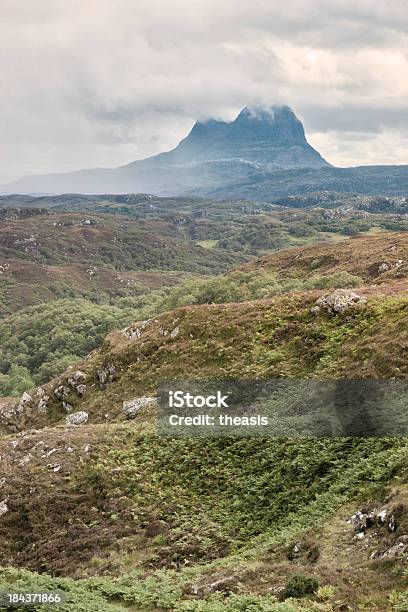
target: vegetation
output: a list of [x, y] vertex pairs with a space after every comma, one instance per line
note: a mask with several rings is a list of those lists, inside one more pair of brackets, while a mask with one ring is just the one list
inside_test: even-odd
[[287, 583], [283, 592], [283, 597], [286, 598], [292, 597], [293, 598], [298, 598], [315, 593], [317, 591], [319, 584], [315, 578], [307, 577], [303, 575], [295, 575], [289, 579]]
[[131, 321], [133, 312], [131, 308], [100, 305], [83, 300], [71, 300], [65, 299], [25, 309], [0, 321], [0, 395], [17, 395], [37, 384], [41, 384], [53, 378], [73, 363], [89, 353], [101, 343], [108, 332]]
[[[112, 209], [107, 216], [94, 214], [95, 226], [82, 225], [85, 213], [42, 212], [11, 220], [16, 234], [27, 224], [41, 236], [32, 257], [24, 246], [2, 242], [3, 255], [24, 266], [2, 275], [4, 315], [0, 323], [0, 391], [7, 397], [40, 384], [47, 397], [47, 413], [39, 411], [37, 390], [30, 391], [34, 400], [20, 415], [2, 418], [0, 501], [0, 589], [62, 590], [67, 598], [60, 611], [100, 611], [243, 612], [332, 612], [349, 607], [373, 611], [406, 609], [407, 595], [403, 558], [370, 558], [389, 549], [408, 532], [407, 440], [403, 438], [255, 438], [169, 439], [156, 434], [154, 407], [145, 408], [131, 421], [124, 421], [123, 401], [156, 393], [158, 380], [189, 376], [193, 378], [406, 378], [408, 234], [380, 232], [391, 219], [376, 214], [376, 223], [357, 209], [365, 203], [354, 201], [354, 212], [330, 216], [335, 206], [306, 210], [259, 205], [259, 214], [247, 203], [223, 203], [218, 213], [214, 204], [204, 216], [202, 200], [185, 200], [181, 217], [173, 212], [179, 201], [149, 201], [148, 196], [109, 196], [101, 205]], [[153, 234], [154, 223], [165, 246], [183, 240], [182, 260], [164, 263], [155, 245], [145, 256], [168, 270], [137, 270], [138, 252], [134, 243]], [[310, 311], [321, 294], [337, 287], [355, 287], [368, 301], [338, 314]], [[384, 509], [396, 522], [395, 532], [380, 523], [359, 540], [348, 518], [359, 510], [369, 513]], [[63, 427], [67, 411], [53, 391], [60, 383], [68, 388], [65, 398], [74, 411], [85, 410], [90, 417], [85, 427]], [[27, 307], [27, 294], [13, 293], [17, 284], [26, 287], [28, 265], [40, 275], [32, 280], [40, 304]], [[81, 274], [81, 257], [91, 257], [85, 231], [96, 232], [96, 272]], [[73, 365], [86, 375], [86, 391], [78, 395], [69, 383]], [[146, 212], [128, 230], [122, 215], [124, 205], [134, 211], [140, 204]], [[342, 237], [351, 218], [351, 233], [370, 229], [370, 235], [353, 237], [339, 246], [326, 233]], [[67, 236], [57, 247], [47, 241], [57, 219]], [[98, 372], [106, 366], [113, 367], [112, 378], [102, 385]], [[12, 399], [0, 400], [0, 415], [16, 405]], [[194, 241], [209, 240], [189, 262]], [[109, 238], [122, 241], [116, 258]], [[4, 313], [22, 295], [16, 313]], [[233, 217], [229, 236], [225, 230], [228, 216]], [[325, 243], [305, 248], [306, 243], [320, 239]], [[268, 253], [282, 245], [296, 248]], [[229, 271], [232, 262], [241, 266]]]

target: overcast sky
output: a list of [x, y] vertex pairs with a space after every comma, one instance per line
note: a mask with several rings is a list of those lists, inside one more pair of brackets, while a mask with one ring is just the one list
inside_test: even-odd
[[268, 104], [285, 103], [292, 107], [304, 123], [309, 141], [332, 163], [342, 166], [362, 164], [408, 163], [408, 0], [194, 0], [0, 0], [0, 183], [23, 175], [101, 166], [113, 167], [174, 147], [197, 119], [216, 118], [232, 119], [242, 107], [257, 102]]

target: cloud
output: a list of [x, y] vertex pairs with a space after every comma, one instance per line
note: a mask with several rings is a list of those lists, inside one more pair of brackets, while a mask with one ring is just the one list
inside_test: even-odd
[[310, 139], [330, 161], [343, 165], [359, 163], [407, 163], [408, 120], [405, 108], [408, 95], [408, 7], [405, 0], [359, 0], [294, 0], [283, 5], [279, 0], [172, 0], [115, 0], [38, 0], [34, 3], [0, 0], [1, 22], [0, 82], [2, 93], [2, 119], [0, 123], [0, 181], [26, 174], [100, 166], [115, 166], [173, 147], [197, 119], [213, 117], [231, 119], [242, 107], [257, 101], [267, 105], [282, 103], [292, 106], [302, 119]]

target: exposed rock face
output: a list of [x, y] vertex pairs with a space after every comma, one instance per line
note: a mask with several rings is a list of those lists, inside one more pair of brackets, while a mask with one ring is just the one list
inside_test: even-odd
[[138, 339], [142, 336], [143, 332], [146, 328], [151, 322], [151, 320], [146, 320], [139, 323], [130, 326], [122, 330], [123, 335], [130, 340]]
[[85, 424], [88, 420], [88, 413], [84, 411], [80, 411], [67, 415], [66, 420], [66, 424], [69, 425], [80, 425]]
[[72, 412], [73, 408], [73, 406], [69, 403], [65, 401], [62, 401], [62, 405], [65, 411], [68, 413]]
[[350, 309], [359, 304], [363, 304], [367, 301], [366, 298], [346, 289], [339, 289], [331, 293], [326, 294], [318, 299], [315, 306], [310, 310], [314, 314], [318, 314], [322, 309], [333, 315], [341, 313]]
[[29, 393], [25, 392], [24, 392], [17, 407], [17, 412], [24, 412], [27, 407], [30, 406], [33, 399]]
[[212, 120], [205, 122], [197, 122], [187, 137], [172, 151], [164, 155], [169, 163], [190, 163], [194, 161], [205, 161], [235, 159], [239, 159], [262, 163], [271, 163], [285, 168], [302, 167], [321, 167], [330, 165], [307, 142], [303, 126], [289, 107], [285, 106], [274, 106], [267, 108], [244, 108], [233, 122], [228, 122]]
[[70, 394], [70, 388], [67, 386], [62, 384], [57, 386], [54, 390], [54, 396], [58, 399], [62, 401], [65, 398]]
[[371, 559], [377, 559], [386, 558], [399, 557], [404, 556], [407, 560], [408, 556], [408, 535], [401, 535], [392, 546], [385, 550], [381, 551], [376, 551], [371, 554]]
[[[397, 531], [398, 525], [393, 508], [384, 508], [380, 510], [374, 508], [371, 512], [359, 510], [346, 521], [354, 527], [355, 534], [351, 540], [355, 543], [362, 541], [366, 541], [365, 548], [381, 533], [381, 529], [386, 530], [389, 534], [393, 534]], [[403, 557], [408, 561], [408, 535], [405, 534], [398, 537], [391, 546], [388, 543], [388, 548], [372, 552], [370, 556], [371, 560], [396, 557]], [[380, 533], [377, 529], [380, 528]]]
[[239, 575], [230, 575], [232, 576], [227, 576], [210, 583], [201, 585], [191, 585], [191, 592], [199, 598], [203, 598], [211, 593], [219, 592], [228, 593], [233, 592], [239, 581]]
[[40, 399], [37, 406], [38, 412], [42, 414], [46, 414], [48, 410], [48, 405], [47, 403], [49, 399], [49, 397], [50, 396], [46, 395], [44, 397]]
[[170, 337], [173, 338], [177, 337], [178, 336], [180, 331], [180, 327], [178, 326], [175, 328], [174, 328], [170, 334]]
[[38, 400], [37, 409], [40, 414], [46, 414], [48, 411], [48, 407], [49, 395], [47, 394], [46, 393], [42, 387], [39, 387], [36, 392], [36, 398], [40, 398]]
[[397, 270], [403, 266], [404, 262], [403, 260], [398, 260], [394, 262], [387, 262], [385, 261], [378, 265], [378, 273], [381, 274], [388, 271], [393, 270]]
[[99, 381], [101, 388], [105, 388], [107, 384], [108, 384], [114, 381], [116, 372], [116, 368], [113, 364], [109, 363], [97, 370], [97, 377]]
[[85, 373], [79, 370], [74, 373], [74, 375], [68, 379], [68, 383], [77, 394], [81, 397], [86, 393], [87, 386], [84, 384], [87, 378]]
[[140, 397], [129, 400], [123, 402], [123, 406], [122, 408], [125, 415], [127, 419], [134, 419], [140, 410], [152, 404], [156, 403], [156, 397]]

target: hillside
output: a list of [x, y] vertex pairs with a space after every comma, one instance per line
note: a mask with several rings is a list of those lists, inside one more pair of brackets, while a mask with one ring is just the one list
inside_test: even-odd
[[[342, 214], [330, 221], [332, 233], [319, 231], [325, 228], [325, 211], [297, 211], [261, 217], [261, 223], [248, 221], [244, 228], [231, 231], [231, 238], [224, 237], [219, 243], [236, 252], [246, 247], [239, 239], [243, 234], [253, 250], [267, 251], [266, 246], [275, 248], [279, 245], [327, 240], [318, 247], [299, 247], [265, 256], [243, 267], [221, 275], [194, 276], [172, 272], [117, 272], [113, 269], [90, 268], [92, 275], [82, 266], [59, 266], [60, 282], [51, 283], [50, 267], [39, 267], [39, 273], [33, 276], [33, 264], [28, 264], [26, 276], [20, 266], [20, 282], [7, 295], [16, 312], [12, 314], [5, 313], [0, 323], [0, 395], [19, 394], [26, 388], [45, 381], [101, 344], [104, 335], [114, 327], [123, 327], [136, 318], [145, 320], [167, 310], [186, 305], [243, 301], [266, 298], [289, 292], [340, 287], [359, 287], [366, 282], [384, 283], [405, 278], [407, 257], [406, 234], [382, 233], [378, 225], [364, 237], [354, 237], [351, 242], [337, 242], [345, 238], [341, 231], [366, 231], [371, 222], [363, 217]], [[391, 223], [378, 214], [375, 223]], [[213, 224], [213, 231], [218, 231], [223, 222]], [[389, 292], [400, 290], [398, 282], [394, 288], [389, 286]], [[67, 277], [68, 269], [72, 273], [71, 286]], [[355, 251], [361, 254], [359, 260], [354, 257]], [[30, 300], [38, 305], [29, 306]], [[46, 297], [48, 303], [40, 304]], [[36, 292], [30, 293], [31, 286]]]
[[[408, 532], [407, 438], [381, 438], [169, 439], [156, 434], [154, 404], [141, 409], [132, 420], [127, 420], [122, 403], [155, 395], [160, 379], [195, 378], [344, 378], [405, 379], [408, 375], [406, 352], [408, 344], [408, 233], [376, 232], [337, 242], [289, 249], [264, 256], [214, 278], [191, 279], [171, 289], [140, 297], [140, 320], [108, 335], [101, 346], [57, 377], [24, 395], [21, 400], [3, 399], [0, 405], [2, 474], [0, 504], [0, 587], [63, 589], [68, 600], [60, 609], [86, 612], [122, 610], [207, 612], [253, 610], [278, 612], [355, 610], [406, 611], [408, 598], [405, 566]], [[345, 297], [353, 286], [360, 299], [337, 311], [327, 301], [316, 311], [317, 300], [335, 294], [337, 286]], [[66, 426], [66, 417], [80, 412], [87, 413], [87, 423]], [[284, 210], [284, 215], [308, 215], [314, 220], [325, 211]], [[7, 322], [13, 334], [29, 333], [29, 321], [19, 332], [11, 319]], [[83, 323], [99, 322], [97, 311]], [[69, 326], [75, 330], [75, 313]], [[77, 340], [72, 334], [72, 352]]]
[[346, 272], [361, 277], [365, 284], [383, 283], [388, 282], [392, 279], [406, 279], [408, 275], [408, 235], [404, 233], [385, 232], [360, 236], [355, 236], [346, 241], [336, 244], [321, 245], [305, 249], [300, 248], [282, 251], [262, 257], [244, 267], [245, 270], [256, 270], [273, 271], [277, 272], [279, 278], [292, 277], [298, 277], [304, 280], [318, 274], [328, 277], [342, 272]]
[[[0, 260], [2, 283], [0, 290], [0, 312], [3, 316], [50, 300], [79, 298], [105, 304], [123, 298], [137, 299], [148, 291], [175, 284], [188, 274], [201, 275], [220, 273], [256, 256], [281, 249], [319, 242], [336, 242], [352, 235], [383, 230], [407, 230], [408, 222], [403, 213], [403, 202], [358, 196], [345, 197], [340, 194], [315, 194], [307, 198], [284, 200], [282, 204], [236, 201], [217, 202], [192, 198], [165, 199], [138, 194], [127, 196], [63, 196], [52, 198], [31, 198], [29, 202], [21, 195], [18, 207], [10, 207], [10, 198], [5, 198], [0, 209]], [[11, 200], [17, 205], [17, 196]]]
[[[61, 576], [91, 579], [76, 583], [8, 570], [3, 573], [3, 580], [20, 580], [22, 584], [48, 584], [68, 589], [69, 598], [85, 597], [90, 611], [95, 604], [103, 610], [121, 609], [123, 597], [141, 610], [234, 610], [252, 602], [256, 609], [276, 610], [289, 576], [304, 574], [326, 587], [310, 600], [311, 609], [333, 610], [341, 602], [360, 604], [371, 610], [402, 609], [403, 595], [390, 594], [405, 587], [399, 555], [388, 562], [369, 561], [376, 551], [387, 551], [406, 536], [406, 442], [398, 439], [346, 439], [291, 441], [234, 440], [169, 440], [158, 437], [153, 428], [154, 408], [145, 409], [130, 423], [124, 422], [122, 403], [135, 397], [153, 395], [159, 379], [183, 377], [187, 369], [190, 377], [348, 377], [406, 377], [406, 271], [401, 265], [398, 278], [387, 278], [357, 289], [368, 301], [343, 314], [310, 312], [323, 290], [300, 291], [261, 301], [183, 307], [109, 335], [102, 347], [78, 365], [87, 389], [79, 394], [67, 381], [74, 370], [42, 387], [41, 395], [27, 402], [17, 418], [3, 405], [3, 428], [37, 428], [16, 436], [12, 445], [5, 436], [1, 455], [6, 458], [4, 493], [8, 510], [2, 518], [3, 540], [2, 563]], [[369, 237], [347, 240], [345, 249], [332, 246], [311, 247], [309, 251], [279, 253], [249, 265], [254, 274], [260, 266], [272, 267], [279, 276], [316, 273], [316, 260], [321, 273], [332, 278], [336, 270], [358, 270], [365, 283], [369, 282], [373, 262], [395, 245], [393, 257], [405, 256], [407, 245], [405, 234], [375, 236], [371, 256], [367, 261]], [[355, 538], [353, 525], [346, 522], [347, 517], [364, 507], [383, 509], [398, 516], [398, 530], [390, 534], [384, 527], [370, 533], [366, 544]], [[62, 398], [72, 411], [87, 411], [88, 424], [67, 429], [63, 425], [67, 413], [54, 391], [63, 385], [70, 391]], [[29, 480], [31, 491], [41, 490], [40, 497], [20, 496]], [[27, 518], [26, 527], [16, 518], [23, 504]], [[37, 405], [45, 397], [46, 412], [38, 413]], [[301, 601], [289, 605], [288, 610], [303, 610]], [[193, 519], [197, 507], [202, 508], [199, 522]], [[333, 567], [333, 549], [339, 564]], [[22, 548], [16, 548], [16, 541], [26, 542]], [[66, 545], [76, 539], [81, 546]], [[60, 423], [56, 428], [37, 429]]]
[[154, 222], [129, 222], [128, 218], [122, 216], [69, 213], [55, 213], [47, 210], [21, 209], [23, 214], [16, 209], [9, 209], [8, 216], [0, 222], [0, 259], [2, 283], [0, 291], [0, 313], [6, 314], [54, 299], [77, 297], [106, 302], [114, 297], [137, 296], [147, 287], [152, 288], [175, 283], [184, 273], [209, 274], [222, 271], [243, 259], [239, 254], [235, 256], [215, 249], [206, 249], [177, 231], [174, 224], [165, 220]]

